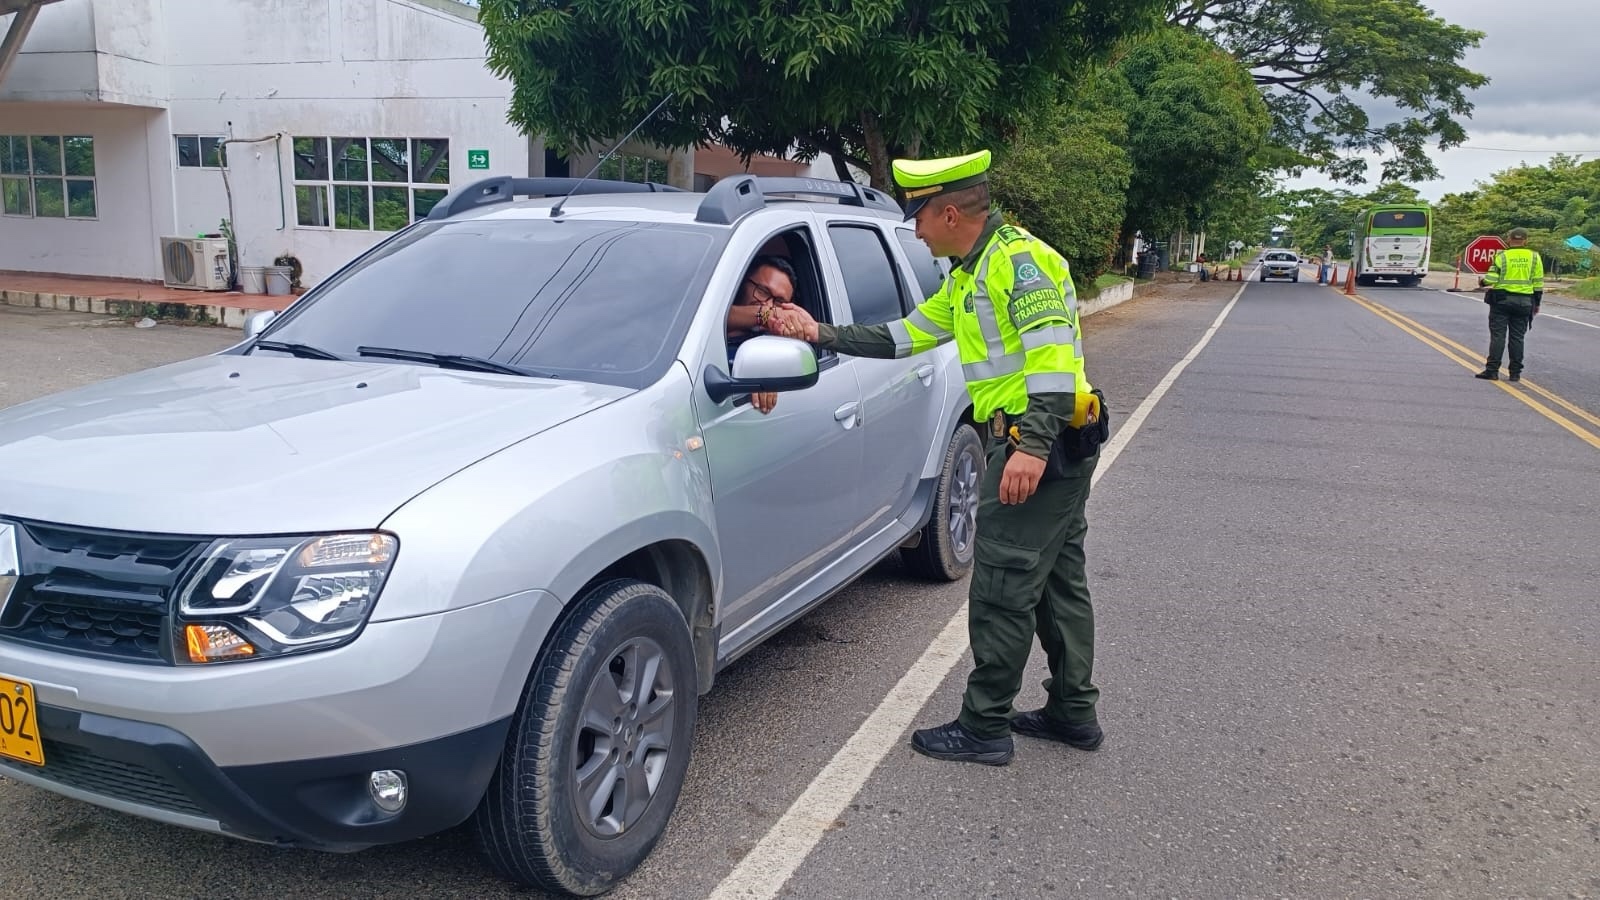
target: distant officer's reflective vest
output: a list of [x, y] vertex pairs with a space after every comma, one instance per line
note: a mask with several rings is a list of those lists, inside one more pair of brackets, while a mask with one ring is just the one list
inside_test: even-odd
[[1526, 248], [1512, 248], [1496, 254], [1484, 281], [1489, 288], [1497, 288], [1509, 294], [1530, 295], [1537, 291], [1544, 291], [1542, 257], [1534, 251]]
[[975, 273], [958, 266], [942, 287], [906, 318], [888, 325], [899, 357], [919, 353], [952, 339], [956, 340], [976, 420], [987, 420], [999, 409], [1017, 415], [1027, 410], [1029, 393], [1087, 393], [1092, 389], [1084, 373], [1076, 295], [1066, 261], [1052, 248], [1017, 226], [1003, 225], [996, 229], [979, 257]]

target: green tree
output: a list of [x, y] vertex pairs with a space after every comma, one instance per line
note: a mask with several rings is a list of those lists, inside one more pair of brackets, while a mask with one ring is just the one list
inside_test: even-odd
[[1583, 162], [1574, 156], [1558, 155], [1542, 166], [1520, 166], [1497, 173], [1488, 183], [1479, 183], [1475, 190], [1447, 195], [1435, 207], [1435, 246], [1452, 257], [1477, 235], [1504, 235], [1513, 227], [1523, 227], [1530, 231], [1530, 245], [1546, 256], [1547, 265], [1559, 264], [1563, 269], [1579, 265], [1585, 257], [1566, 245], [1566, 239], [1578, 233], [1600, 243], [1600, 161]]
[[1066, 256], [1075, 280], [1084, 287], [1105, 271], [1115, 251], [1124, 215], [1132, 167], [1126, 147], [1128, 128], [1125, 110], [1133, 105], [1132, 93], [1118, 71], [1097, 72], [1078, 85], [1063, 89], [1060, 98], [1024, 120], [1016, 138], [993, 165], [991, 180], [992, 195], [1007, 214]]
[[1129, 147], [1133, 165], [1127, 220], [1130, 227], [1161, 234], [1180, 228], [1204, 226], [1213, 211], [1221, 208], [1230, 191], [1259, 187], [1254, 179], [1263, 167], [1261, 153], [1270, 123], [1268, 112], [1248, 74], [1226, 53], [1206, 39], [1177, 29], [1166, 29], [1132, 49], [1118, 66], [1136, 98], [1129, 112]]
[[[1479, 44], [1483, 33], [1456, 26], [1433, 14], [1420, 0], [1176, 0], [1170, 21], [1208, 36], [1228, 50], [1251, 72], [1273, 113], [1273, 141], [1298, 155], [1297, 167], [1319, 167], [1337, 180], [1363, 183], [1368, 163], [1355, 154], [1365, 150], [1384, 154], [1381, 179], [1427, 180], [1438, 176], [1426, 146], [1435, 140], [1440, 149], [1462, 144], [1467, 134], [1459, 121], [1472, 113], [1466, 94], [1489, 80], [1459, 64], [1467, 50]], [[1362, 105], [1363, 100], [1383, 109], [1376, 120]]]
[[1059, 78], [1071, 79], [1106, 58], [1125, 38], [1153, 27], [1169, 4], [1165, 0], [736, 0], [482, 0], [489, 68], [513, 83], [509, 121], [568, 150], [618, 139], [668, 94], [673, 98], [640, 132], [640, 138], [671, 148], [718, 141], [743, 154], [796, 152], [801, 160], [831, 152], [843, 177], [847, 161], [871, 173], [872, 184], [888, 190], [891, 158], [1002, 146], [1028, 112], [1048, 102]]

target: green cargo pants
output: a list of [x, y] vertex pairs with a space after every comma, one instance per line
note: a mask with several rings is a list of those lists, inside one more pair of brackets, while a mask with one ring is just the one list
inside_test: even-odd
[[1077, 464], [1067, 478], [1040, 482], [1037, 492], [1022, 504], [1006, 506], [999, 501], [999, 486], [1005, 462], [1004, 444], [993, 445], [980, 495], [974, 568], [969, 593], [969, 639], [976, 664], [969, 678], [959, 722], [970, 732], [986, 740], [1008, 735], [1013, 698], [1017, 695], [1035, 635], [1039, 638], [1049, 664], [1045, 713], [1062, 721], [1083, 722], [1094, 718], [1099, 691], [1092, 682], [1094, 621], [1085, 568], [1086, 506], [1098, 455]]

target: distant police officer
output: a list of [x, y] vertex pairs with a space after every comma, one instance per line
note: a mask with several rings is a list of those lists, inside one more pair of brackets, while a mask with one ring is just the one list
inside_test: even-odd
[[1521, 228], [1513, 228], [1508, 235], [1509, 249], [1496, 253], [1489, 270], [1480, 283], [1488, 288], [1485, 299], [1489, 306], [1490, 346], [1484, 370], [1474, 376], [1481, 379], [1496, 380], [1509, 333], [1509, 382], [1519, 382], [1524, 365], [1524, 339], [1533, 317], [1538, 313], [1542, 300], [1544, 275], [1541, 254], [1526, 247], [1528, 232]]
[[[796, 336], [849, 355], [902, 358], [956, 340], [976, 418], [991, 438], [989, 465], [980, 493], [974, 569], [969, 594], [969, 636], [975, 662], [957, 720], [914, 733], [913, 748], [935, 759], [1005, 765], [1013, 757], [1012, 731], [1094, 751], [1104, 738], [1096, 717], [1097, 689], [1092, 682], [1094, 622], [1085, 569], [1086, 504], [1105, 431], [1104, 412], [1085, 375], [1076, 298], [1066, 261], [1052, 248], [991, 210], [987, 178], [989, 151], [927, 161], [896, 160], [892, 167], [919, 236], [935, 254], [960, 259], [947, 282], [906, 318], [884, 325], [835, 327], [805, 319]], [[1035, 633], [1046, 651], [1050, 671], [1044, 708], [1011, 716]]]

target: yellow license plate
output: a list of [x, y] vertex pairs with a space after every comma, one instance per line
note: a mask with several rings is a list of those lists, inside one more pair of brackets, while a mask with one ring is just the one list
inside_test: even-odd
[[33, 686], [28, 683], [0, 677], [0, 756], [42, 766], [45, 762], [42, 742], [39, 732]]

